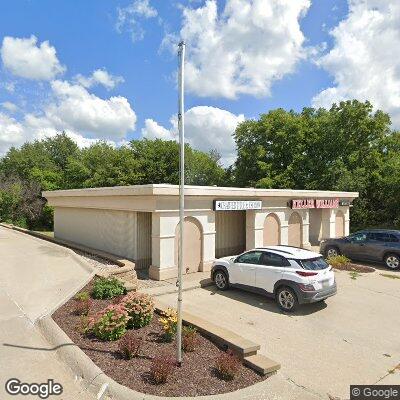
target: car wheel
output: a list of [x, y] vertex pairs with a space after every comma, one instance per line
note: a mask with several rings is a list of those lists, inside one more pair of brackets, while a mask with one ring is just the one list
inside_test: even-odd
[[386, 255], [384, 260], [387, 267], [391, 269], [398, 269], [400, 266], [400, 258], [398, 255], [394, 254], [390, 254]]
[[221, 290], [227, 290], [229, 287], [229, 279], [226, 273], [220, 270], [219, 270], [215, 272], [214, 277], [214, 282], [218, 289]]
[[325, 251], [325, 254], [327, 258], [331, 257], [335, 257], [341, 254], [338, 248], [334, 246], [328, 246]]
[[286, 287], [282, 287], [278, 289], [276, 296], [276, 300], [280, 308], [285, 311], [289, 312], [293, 311], [297, 308], [298, 304], [298, 300], [296, 295], [292, 288]]

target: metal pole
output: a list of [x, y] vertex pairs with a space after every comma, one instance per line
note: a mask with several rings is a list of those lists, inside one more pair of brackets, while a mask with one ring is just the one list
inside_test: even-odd
[[183, 260], [184, 224], [184, 195], [185, 173], [184, 151], [185, 147], [184, 138], [184, 69], [185, 47], [185, 42], [183, 41], [179, 43], [179, 93], [179, 107], [178, 118], [179, 140], [180, 149], [179, 176], [180, 176], [179, 183], [179, 233], [180, 231], [179, 240], [178, 263], [178, 282], [177, 280], [178, 290], [177, 317], [177, 361], [180, 366], [182, 362], [182, 282]]

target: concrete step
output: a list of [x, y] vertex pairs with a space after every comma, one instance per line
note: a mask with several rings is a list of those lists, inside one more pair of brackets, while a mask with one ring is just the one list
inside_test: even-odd
[[254, 355], [247, 356], [243, 358], [244, 364], [263, 375], [271, 374], [275, 372], [281, 368], [280, 364], [274, 361], [263, 355], [256, 354]]

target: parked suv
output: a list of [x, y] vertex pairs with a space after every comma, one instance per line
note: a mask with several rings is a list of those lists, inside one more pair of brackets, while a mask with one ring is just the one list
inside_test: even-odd
[[387, 267], [391, 269], [396, 269], [400, 268], [400, 231], [396, 230], [386, 230], [372, 229], [357, 232], [346, 237], [334, 239], [328, 239], [321, 242], [320, 251], [327, 257], [342, 254], [352, 259], [365, 260], [384, 262]]
[[270, 246], [257, 248], [232, 257], [225, 257], [214, 261], [211, 273], [211, 277], [219, 290], [227, 290], [230, 286], [234, 286], [256, 292], [260, 292], [275, 298], [279, 306], [285, 311], [293, 311], [300, 304], [321, 301], [335, 294], [337, 290], [333, 269], [326, 263], [321, 254], [294, 247], [284, 246]]

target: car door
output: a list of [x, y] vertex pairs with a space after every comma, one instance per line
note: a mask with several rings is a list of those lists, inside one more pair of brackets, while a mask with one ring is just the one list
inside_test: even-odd
[[344, 243], [341, 249], [342, 253], [346, 256], [357, 259], [363, 259], [367, 258], [365, 252], [365, 247], [367, 239], [367, 235], [366, 232], [359, 232], [348, 237], [345, 244]]
[[386, 233], [378, 232], [367, 232], [367, 239], [364, 248], [365, 254], [365, 258], [371, 260], [382, 260], [382, 251], [385, 247], [385, 246], [388, 241], [388, 236]]
[[231, 265], [229, 273], [230, 282], [234, 284], [238, 284], [255, 287], [256, 266], [259, 264], [260, 257], [263, 252], [254, 250], [242, 254], [235, 259]]
[[256, 266], [256, 287], [263, 289], [270, 293], [273, 293], [275, 284], [278, 280], [282, 278], [285, 266], [287, 263], [286, 259], [281, 256], [274, 253], [263, 252], [260, 258], [259, 265]]

